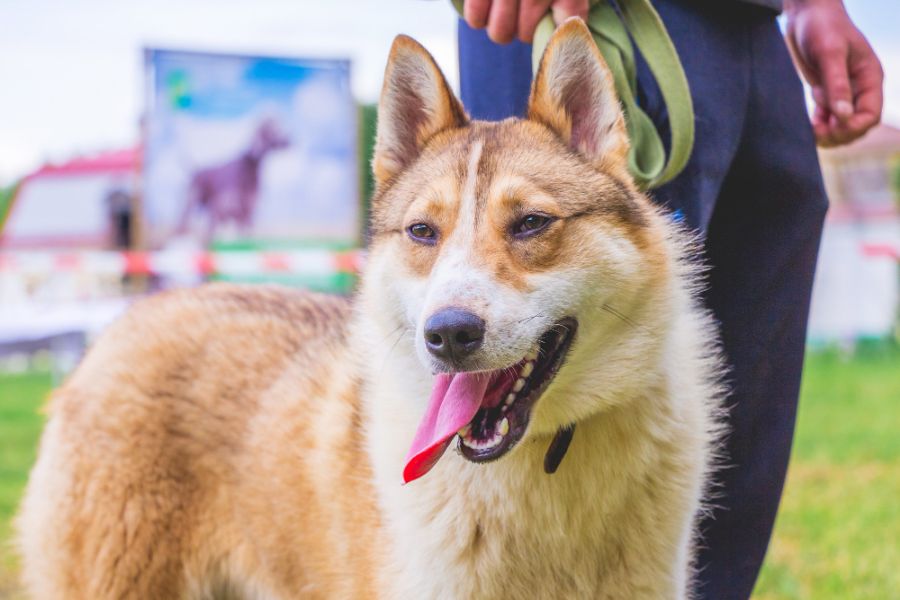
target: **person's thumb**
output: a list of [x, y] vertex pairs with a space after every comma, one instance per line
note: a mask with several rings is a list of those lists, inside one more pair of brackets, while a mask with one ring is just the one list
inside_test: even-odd
[[552, 15], [555, 23], [559, 25], [569, 17], [576, 16], [586, 20], [588, 15], [589, 0], [556, 0], [551, 4]]
[[852, 92], [848, 70], [848, 59], [847, 48], [825, 53], [819, 65], [819, 70], [821, 77], [821, 84], [824, 89], [828, 110], [842, 122], [850, 118], [854, 113]]

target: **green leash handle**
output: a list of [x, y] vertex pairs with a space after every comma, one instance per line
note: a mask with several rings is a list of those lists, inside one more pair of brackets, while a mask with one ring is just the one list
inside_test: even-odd
[[[612, 72], [617, 94], [621, 102], [631, 143], [629, 155], [629, 170], [639, 186], [644, 189], [655, 188], [671, 180], [681, 172], [690, 158], [694, 141], [694, 111], [689, 86], [677, 53], [664, 25], [649, 0], [617, 0], [618, 12], [608, 0], [592, 0], [587, 23], [595, 42]], [[660, 135], [649, 116], [637, 105], [637, 82], [634, 52], [635, 44], [644, 57], [659, 87], [668, 112], [671, 135], [670, 153], [667, 158]], [[532, 61], [535, 72], [545, 48], [555, 28], [555, 23], [549, 13], [539, 24], [534, 35]], [[452, 0], [458, 12], [462, 14], [464, 0]]]

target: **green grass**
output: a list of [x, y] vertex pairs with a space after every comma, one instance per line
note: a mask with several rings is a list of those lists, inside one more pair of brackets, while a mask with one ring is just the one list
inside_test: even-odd
[[50, 374], [28, 373], [20, 375], [0, 375], [0, 598], [12, 598], [16, 584], [16, 558], [9, 545], [11, 534], [11, 520], [26, 482], [29, 469], [35, 458], [36, 446], [43, 421], [40, 409], [51, 388], [51, 378]]
[[851, 360], [836, 353], [810, 354], [803, 383], [794, 452], [784, 496], [769, 553], [754, 597], [760, 600], [789, 599], [900, 599], [900, 423], [900, 349], [867, 350]]
[[[755, 594], [754, 600], [813, 599], [817, 600], [900, 599], [900, 477], [900, 349], [867, 350], [850, 359], [835, 353], [820, 353], [809, 356], [802, 391], [794, 455], [772, 545]], [[16, 560], [5, 544], [10, 534], [10, 523], [34, 455], [42, 419], [39, 410], [51, 386], [50, 375], [30, 374], [0, 376], [0, 598], [11, 598], [15, 594]]]

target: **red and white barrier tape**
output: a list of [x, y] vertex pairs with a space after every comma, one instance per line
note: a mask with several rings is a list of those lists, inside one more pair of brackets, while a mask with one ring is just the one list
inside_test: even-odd
[[180, 250], [145, 252], [87, 251], [79, 252], [9, 251], [0, 252], [0, 272], [43, 274], [67, 272], [116, 276], [127, 275], [153, 275], [184, 276], [217, 274], [234, 276], [268, 274], [328, 275], [359, 272], [364, 254], [357, 250], [341, 252], [318, 249], [283, 251], [251, 251], [187, 252]]
[[888, 243], [864, 243], [862, 246], [862, 253], [866, 256], [872, 258], [888, 258], [896, 261], [900, 261], [900, 246], [895, 245]]

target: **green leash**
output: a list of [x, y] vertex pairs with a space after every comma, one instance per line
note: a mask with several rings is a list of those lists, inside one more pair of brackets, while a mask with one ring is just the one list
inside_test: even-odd
[[[617, 93], [622, 104], [631, 145], [629, 155], [629, 169], [637, 184], [644, 189], [655, 188], [671, 180], [681, 172], [690, 157], [694, 141], [694, 116], [691, 96], [687, 80], [673, 44], [658, 14], [648, 0], [617, 0], [618, 12], [608, 0], [592, 0], [587, 23], [595, 42], [612, 72]], [[634, 55], [634, 44], [638, 48], [648, 65], [659, 87], [668, 112], [671, 135], [671, 146], [668, 159], [658, 131], [649, 117], [636, 102], [637, 82]], [[534, 35], [532, 62], [536, 71], [544, 50], [555, 28], [555, 24], [549, 13], [539, 24]], [[452, 0], [458, 12], [462, 14], [464, 0]]]

